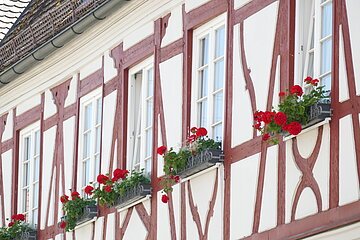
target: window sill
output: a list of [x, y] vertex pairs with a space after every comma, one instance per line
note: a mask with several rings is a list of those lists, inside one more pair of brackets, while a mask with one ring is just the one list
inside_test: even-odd
[[196, 178], [209, 172], [215, 169], [219, 168], [224, 164], [219, 162], [218, 163], [214, 163], [216, 164], [203, 170], [187, 177], [183, 178], [182, 177], [180, 183], [183, 183], [192, 179]]
[[310, 131], [315, 129], [319, 127], [329, 123], [331, 119], [332, 118], [328, 117], [314, 124], [303, 129], [299, 134], [295, 136], [293, 135], [288, 135], [283, 137], [283, 140], [284, 142], [291, 139], [295, 137], [303, 134]]
[[126, 191], [123, 196], [121, 196], [118, 198], [113, 206], [118, 209], [126, 209], [137, 204], [145, 200], [150, 198], [152, 189], [150, 183], [145, 183], [147, 184], [139, 184], [136, 186]]
[[125, 206], [119, 207], [121, 206], [116, 206], [117, 211], [120, 212], [128, 209], [136, 205], [146, 201], [150, 199], [151, 197], [151, 195], [149, 194], [147, 195], [146, 195], [135, 201]]

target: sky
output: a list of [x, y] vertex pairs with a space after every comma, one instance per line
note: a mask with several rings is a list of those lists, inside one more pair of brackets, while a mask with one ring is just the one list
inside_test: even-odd
[[0, 42], [16, 20], [19, 15], [20, 15], [22, 11], [27, 5], [31, 0], [0, 0]]

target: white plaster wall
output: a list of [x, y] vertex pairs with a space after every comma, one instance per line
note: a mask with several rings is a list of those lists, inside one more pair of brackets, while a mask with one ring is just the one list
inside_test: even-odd
[[17, 106], [16, 111], [16, 115], [19, 115], [33, 108], [41, 103], [41, 95], [35, 95], [37, 96], [32, 96], [32, 97], [24, 101]]
[[[257, 108], [261, 110], [265, 110], [267, 100], [271, 66], [272, 56], [274, 43], [278, 6], [278, 2], [274, 2], [274, 3], [248, 18], [244, 22], [244, 41], [245, 51], [248, 67], [251, 70], [250, 75], [254, 85], [257, 103]], [[260, 38], [259, 35], [260, 31], [262, 33]]]
[[252, 1], [250, 0], [234, 0], [234, 9], [238, 9], [245, 5], [246, 4]]
[[53, 99], [53, 97], [52, 93], [49, 88], [48, 90], [45, 91], [44, 110], [44, 119], [46, 119], [57, 113], [57, 109]]
[[115, 240], [115, 213], [111, 213], [113, 214], [109, 214], [108, 216], [106, 230], [107, 231], [106, 234], [106, 239], [109, 240]]
[[318, 234], [317, 235], [306, 238], [303, 239], [305, 240], [351, 240], [358, 240], [360, 235], [360, 223], [358, 222], [353, 224], [333, 230]]
[[116, 97], [117, 91], [115, 91], [110, 94], [104, 98], [103, 107], [103, 123], [107, 123], [102, 125], [102, 153], [101, 160], [102, 158], [101, 171], [102, 173], [106, 173], [108, 170], [110, 157], [113, 128], [115, 113], [115, 107]]
[[255, 154], [231, 165], [231, 195], [230, 228], [231, 228], [230, 235], [230, 239], [239, 239], [243, 237], [251, 235], [252, 231], [255, 205], [256, 193], [258, 176], [259, 160], [260, 154]]
[[347, 75], [345, 60], [344, 45], [342, 30], [342, 26], [340, 26], [339, 31], [340, 32], [339, 37], [339, 101], [342, 102], [348, 100], [349, 98], [348, 80]]
[[129, 48], [154, 33], [154, 22], [152, 21], [150, 21], [143, 24], [143, 25], [127, 35], [126, 37], [125, 35], [123, 42], [124, 50], [128, 49]]
[[316, 200], [315, 196], [311, 189], [307, 187], [308, 188], [305, 188], [300, 196], [295, 214], [295, 219], [300, 219], [310, 215], [316, 214], [317, 213], [317, 209]]
[[[43, 148], [43, 174], [42, 179], [43, 183], [42, 196], [42, 206], [45, 210], [41, 212], [41, 217], [40, 228], [44, 230], [45, 226], [46, 213], [48, 209], [48, 196], [50, 189], [50, 182], [53, 159], [55, 141], [56, 129], [56, 125], [48, 130], [43, 134], [44, 139], [44, 143], [46, 143], [46, 147]], [[54, 211], [49, 211], [52, 212]]]
[[210, 1], [211, 0], [185, 0], [185, 11], [188, 12], [206, 3]]
[[180, 5], [170, 11], [171, 15], [168, 22], [168, 26], [166, 30], [166, 33], [162, 41], [161, 46], [162, 47], [163, 47], [183, 37], [183, 31], [182, 6]]
[[[170, 217], [168, 208], [168, 204], [164, 204], [161, 200], [162, 192], [158, 192], [157, 194], [158, 200], [158, 212], [157, 214], [158, 224], [157, 239], [171, 239], [170, 224]], [[176, 199], [174, 195], [175, 192], [173, 190], [173, 202], [175, 202], [179, 200], [180, 199]], [[177, 193], [178, 191], [178, 186], [177, 188]], [[174, 211], [176, 215], [177, 212]]]
[[3, 133], [2, 140], [5, 141], [12, 138], [13, 136], [13, 112], [14, 111], [10, 110], [9, 109], [8, 114], [6, 121], [5, 129]]
[[356, 91], [357, 95], [360, 95], [360, 47], [358, 43], [360, 42], [360, 33], [358, 30], [359, 17], [358, 13], [360, 8], [360, 1], [356, 0], [348, 0], [346, 1], [348, 17], [350, 33], [350, 39], [352, 51], [353, 63], [355, 75], [355, 79]]
[[[75, 140], [74, 142], [75, 132], [75, 117], [71, 117], [63, 123], [64, 131], [64, 154], [65, 182], [65, 187], [64, 192], [68, 194], [68, 189], [71, 189], [72, 185], [73, 172], [74, 166], [73, 167], [74, 152]], [[62, 193], [60, 190], [60, 194], [62, 195]]]
[[102, 65], [102, 56], [91, 56], [94, 57], [90, 60], [92, 61], [85, 62], [83, 66], [80, 69], [80, 80], [82, 80], [86, 78], [88, 76], [100, 69], [101, 69]]
[[76, 239], [83, 240], [88, 239], [90, 240], [92, 236], [92, 232], [94, 225], [95, 224], [87, 224], [80, 227], [75, 230], [75, 235]]
[[268, 148], [266, 159], [266, 163], [264, 181], [263, 195], [262, 202], [262, 207], [261, 211], [259, 228], [259, 232], [267, 230], [276, 227], [277, 221], [277, 196], [278, 174], [278, 167], [277, 169], [278, 161], [278, 145]]
[[345, 204], [359, 200], [360, 196], [356, 161], [355, 148], [353, 125], [351, 115], [346, 116], [340, 119], [339, 133], [340, 131], [339, 140], [340, 140], [339, 147], [339, 205], [345, 205]]
[[134, 209], [131, 216], [127, 229], [124, 235], [124, 240], [141, 239], [145, 239], [147, 235], [147, 231], [140, 218], [136, 210]]
[[109, 81], [115, 77], [116, 77], [117, 73], [117, 69], [115, 67], [115, 63], [113, 59], [111, 58], [110, 53], [111, 55], [111, 50], [106, 50], [104, 54], [104, 83], [108, 82]]
[[[12, 187], [12, 183], [11, 185], [12, 179], [12, 161], [13, 157], [12, 156], [13, 152], [14, 151], [10, 150], [1, 155], [2, 159], [2, 167], [3, 181], [4, 179], [3, 185], [4, 191], [4, 196], [0, 196], [0, 197], [4, 197], [5, 218], [10, 218], [11, 216], [11, 205]], [[9, 223], [6, 220], [5, 224]]]
[[70, 89], [69, 87], [68, 95], [65, 101], [65, 107], [69, 106], [74, 103], [76, 102], [77, 98], [77, 90], [78, 74], [76, 73], [74, 74], [73, 75], [70, 84]]
[[94, 239], [102, 239], [103, 233], [104, 217], [100, 217], [100, 219], [99, 217], [95, 223], [95, 228]]

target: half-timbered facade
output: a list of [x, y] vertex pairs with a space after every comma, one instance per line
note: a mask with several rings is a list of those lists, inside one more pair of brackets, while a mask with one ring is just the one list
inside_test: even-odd
[[[18, 32], [12, 32], [0, 48], [0, 226], [8, 225], [8, 217], [16, 213], [25, 213], [28, 222], [36, 226], [38, 239], [116, 240], [125, 239], [300, 239], [357, 239], [360, 235], [360, 46], [359, 20], [360, 2], [356, 0], [140, 0], [125, 1], [108, 0], [104, 1], [80, 1], [81, 4], [56, 15], [58, 8], [76, 1], [60, 1], [49, 10], [50, 14], [33, 14], [36, 18]], [[142, 169], [151, 176], [152, 194], [133, 205], [120, 208], [99, 208], [97, 217], [66, 233], [57, 225], [62, 215], [60, 196], [73, 190], [81, 192], [88, 182], [94, 181], [98, 173], [111, 173], [115, 168]], [[279, 102], [278, 92], [297, 84], [303, 85], [303, 79], [309, 75], [318, 78], [331, 96], [332, 116], [301, 132], [297, 137], [283, 137], [277, 145], [267, 145], [253, 128], [253, 114], [257, 109], [269, 110]], [[163, 160], [155, 151], [160, 145], [180, 147], [187, 137], [192, 126], [205, 126], [212, 138], [222, 142], [224, 162], [184, 179], [174, 186], [168, 204], [161, 203], [162, 190], [157, 179], [163, 175]], [[38, 24], [66, 16], [66, 20], [48, 25], [59, 30], [50, 38], [40, 34]], [[92, 13], [97, 22], [77, 33]], [[69, 22], [67, 13], [77, 14], [82, 11], [87, 11], [84, 17]], [[42, 43], [23, 53], [42, 36]], [[92, 9], [86, 9], [88, 3], [100, 2]], [[19, 38], [25, 30], [30, 38]], [[71, 29], [76, 36], [67, 35]]]

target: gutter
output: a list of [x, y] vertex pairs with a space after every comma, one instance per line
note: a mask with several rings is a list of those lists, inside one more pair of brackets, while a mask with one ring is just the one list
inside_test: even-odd
[[36, 64], [44, 60], [45, 58], [58, 49], [61, 48], [71, 40], [78, 35], [82, 34], [85, 30], [97, 22], [103, 20], [113, 12], [122, 6], [130, 0], [108, 0], [103, 3], [88, 13], [78, 20], [73, 24], [67, 27], [59, 33], [32, 51], [10, 66], [0, 73], [0, 88], [14, 80], [15, 78], [24, 73]]

